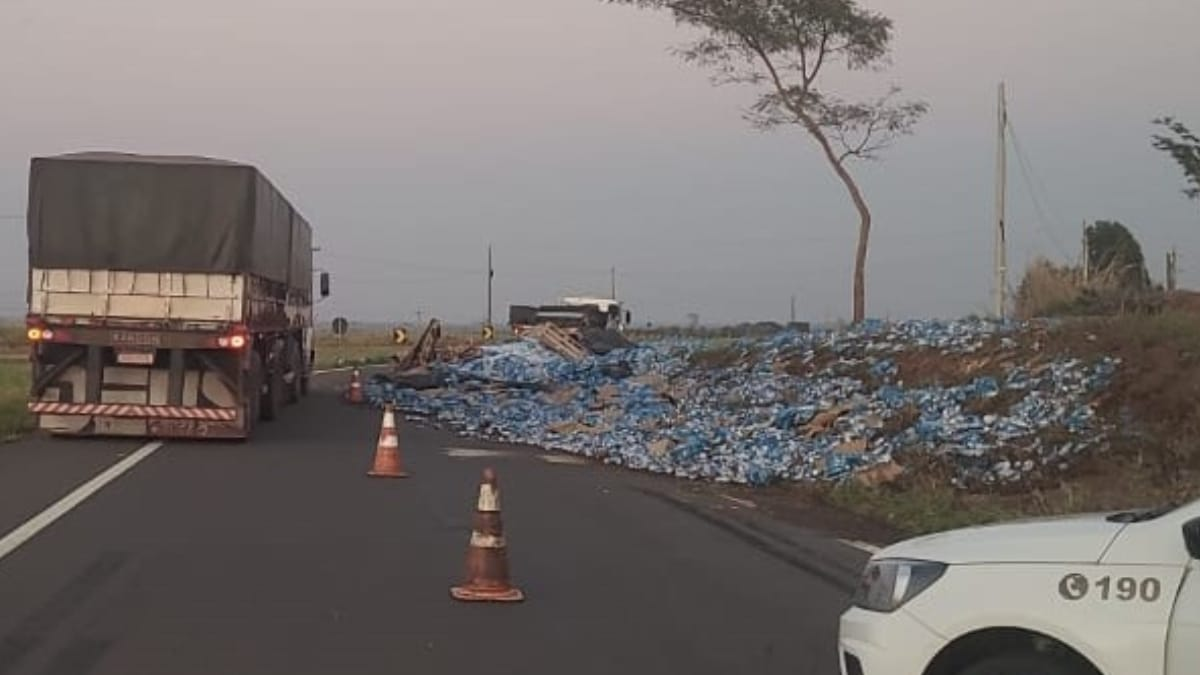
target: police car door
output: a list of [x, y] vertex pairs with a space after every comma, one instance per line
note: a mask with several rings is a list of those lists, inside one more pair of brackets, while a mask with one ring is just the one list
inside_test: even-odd
[[1185, 537], [1192, 558], [1176, 601], [1169, 631], [1167, 650], [1167, 675], [1187, 675], [1200, 672], [1200, 519], [1196, 519], [1184, 526]]

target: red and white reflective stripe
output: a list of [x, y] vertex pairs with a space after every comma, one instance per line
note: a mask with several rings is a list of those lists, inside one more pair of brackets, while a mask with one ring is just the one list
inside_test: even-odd
[[155, 406], [124, 404], [87, 404], [44, 402], [32, 402], [28, 405], [30, 412], [37, 414], [80, 415], [93, 415], [117, 417], [146, 418], [167, 418], [215, 421], [233, 421], [237, 419], [238, 410], [233, 408], [210, 408], [175, 406]]

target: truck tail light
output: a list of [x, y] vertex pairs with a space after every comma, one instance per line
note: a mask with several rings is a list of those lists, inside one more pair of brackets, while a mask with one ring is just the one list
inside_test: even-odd
[[218, 347], [225, 349], [240, 350], [245, 348], [249, 344], [250, 340], [249, 334], [244, 330], [239, 329], [222, 336], [217, 339]]
[[35, 326], [27, 329], [27, 337], [30, 342], [46, 342], [53, 341], [56, 336], [56, 332], [49, 328], [44, 328]]

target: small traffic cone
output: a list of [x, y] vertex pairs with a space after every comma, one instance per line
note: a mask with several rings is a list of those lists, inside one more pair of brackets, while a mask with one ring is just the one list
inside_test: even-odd
[[518, 602], [524, 599], [522, 591], [511, 585], [500, 511], [500, 496], [495, 472], [488, 467], [483, 474], [468, 552], [466, 558], [466, 576], [464, 584], [450, 588], [451, 596], [462, 601]]
[[373, 477], [396, 478], [404, 478], [409, 476], [402, 468], [398, 438], [393, 407], [389, 404], [385, 408], [373, 466], [367, 475]]
[[346, 400], [352, 404], [361, 404], [364, 400], [364, 395], [361, 380], [360, 371], [356, 368], [352, 370], [349, 386], [346, 393]]

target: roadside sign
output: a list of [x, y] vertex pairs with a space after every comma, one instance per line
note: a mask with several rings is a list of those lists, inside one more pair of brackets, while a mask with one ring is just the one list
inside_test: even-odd
[[393, 340], [396, 345], [403, 345], [407, 343], [408, 337], [406, 330], [402, 327], [396, 327], [393, 331]]
[[347, 319], [343, 317], [336, 317], [332, 323], [332, 329], [335, 335], [342, 336], [346, 335], [348, 333], [349, 323]]
[[495, 332], [494, 327], [490, 324], [484, 324], [482, 331], [482, 336], [485, 341], [489, 341], [493, 340], [495, 336]]

